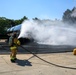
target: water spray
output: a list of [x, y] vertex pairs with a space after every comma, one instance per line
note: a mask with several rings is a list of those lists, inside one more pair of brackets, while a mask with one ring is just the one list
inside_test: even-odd
[[30, 20], [32, 21], [28, 20], [26, 21], [25, 21], [22, 23], [21, 30], [19, 37], [20, 39], [20, 37], [32, 39], [31, 38], [35, 39], [34, 40], [34, 41], [40, 44], [55, 45], [76, 45], [76, 27], [71, 25], [65, 24], [61, 21], [57, 21], [45, 20], [37, 20], [39, 21]]

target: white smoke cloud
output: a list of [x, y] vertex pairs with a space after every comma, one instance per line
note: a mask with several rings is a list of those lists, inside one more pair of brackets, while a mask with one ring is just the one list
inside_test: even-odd
[[76, 28], [68, 25], [66, 25], [60, 21], [45, 20], [41, 20], [37, 21], [31, 20], [32, 21], [26, 20], [28, 21], [25, 21], [22, 23], [21, 30], [19, 37], [19, 38], [22, 37], [32, 38], [36, 41], [35, 42], [43, 44], [56, 45], [76, 45]]

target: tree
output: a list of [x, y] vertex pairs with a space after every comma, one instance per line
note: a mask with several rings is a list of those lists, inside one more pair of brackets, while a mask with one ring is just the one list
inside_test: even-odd
[[63, 18], [62, 18], [64, 22], [67, 21], [65, 22], [69, 22], [71, 18], [71, 10], [67, 9], [64, 13]]
[[6, 23], [7, 25], [6, 20], [0, 20], [0, 34], [4, 34], [6, 32], [6, 28], [5, 30], [6, 27]]
[[8, 19], [4, 17], [0, 17], [0, 34], [5, 34], [7, 31], [7, 29], [13, 26], [20, 24], [25, 20], [28, 19], [25, 15], [24, 17], [18, 20]]
[[25, 15], [24, 17], [20, 19], [21, 24], [24, 20], [28, 20], [28, 19]]
[[76, 11], [76, 7], [75, 6], [72, 10], [68, 9], [63, 13], [63, 17], [62, 18], [63, 22], [68, 22], [66, 23], [72, 24], [76, 23], [76, 17], [74, 16], [72, 16], [72, 14], [74, 11], [75, 9]]
[[38, 20], [40, 19], [36, 17], [34, 18], [32, 19], [34, 20]]

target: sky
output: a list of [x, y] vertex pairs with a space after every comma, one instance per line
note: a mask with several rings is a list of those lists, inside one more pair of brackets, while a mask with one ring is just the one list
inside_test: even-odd
[[64, 12], [68, 9], [72, 10], [74, 6], [75, 8], [76, 4], [76, 0], [0, 0], [0, 17], [5, 17], [10, 19], [14, 19], [15, 20], [23, 18], [23, 16], [25, 16], [29, 19], [35, 18], [36, 17], [40, 19], [52, 19], [52, 20], [56, 19], [60, 19], [61, 21]]

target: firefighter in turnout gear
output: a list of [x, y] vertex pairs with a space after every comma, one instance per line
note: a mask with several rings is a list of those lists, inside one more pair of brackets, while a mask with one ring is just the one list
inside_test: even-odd
[[17, 39], [17, 35], [18, 34], [14, 33], [13, 34], [9, 39], [9, 44], [11, 52], [10, 57], [11, 62], [15, 62], [16, 58], [17, 60], [16, 56], [18, 47], [20, 45], [20, 41]]

